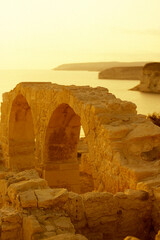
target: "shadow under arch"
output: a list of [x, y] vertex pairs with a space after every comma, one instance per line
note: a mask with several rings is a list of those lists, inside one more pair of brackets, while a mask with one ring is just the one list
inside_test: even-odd
[[32, 116], [31, 109], [25, 97], [21, 94], [20, 94], [16, 96], [16, 97], [13, 101], [10, 114], [9, 123], [9, 156], [10, 168], [20, 170], [33, 168], [35, 164], [35, 153], [34, 155], [35, 147], [35, 142], [34, 129], [33, 120]]
[[77, 150], [77, 158], [79, 163], [80, 181], [80, 193], [92, 192], [94, 189], [94, 184], [92, 174], [92, 165], [91, 165], [89, 152], [88, 143], [83, 127], [81, 126], [80, 136], [78, 145]]
[[80, 192], [79, 167], [77, 157], [77, 145], [79, 141], [80, 129], [81, 125], [80, 118], [68, 104], [62, 103], [53, 112], [51, 117], [47, 128], [45, 140], [44, 155], [44, 165], [43, 176], [48, 182], [49, 186], [54, 187], [64, 187], [75, 192]]

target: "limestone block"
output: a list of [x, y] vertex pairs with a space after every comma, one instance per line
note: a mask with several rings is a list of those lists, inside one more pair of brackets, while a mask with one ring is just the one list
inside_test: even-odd
[[87, 238], [79, 234], [74, 235], [76, 234], [66, 233], [65, 234], [61, 234], [51, 237], [43, 239], [46, 240], [87, 240]]
[[114, 199], [112, 194], [104, 192], [104, 193], [93, 192], [91, 193], [87, 193], [83, 195], [83, 197], [85, 213], [89, 227], [93, 227], [94, 228], [98, 227], [99, 229], [103, 229], [104, 231], [108, 231], [112, 224], [113, 227], [115, 222], [116, 222], [117, 216], [118, 203], [116, 199]]
[[16, 174], [16, 178], [23, 177], [26, 179], [24, 180], [35, 179], [39, 178], [39, 176], [38, 172], [34, 169], [32, 169], [28, 170], [22, 171]]
[[47, 231], [48, 232], [52, 232], [56, 231], [56, 230], [55, 226], [51, 225], [52, 224], [48, 224], [46, 225], [45, 226], [45, 227]]
[[1, 180], [0, 181], [0, 194], [2, 198], [3, 203], [5, 200], [6, 195], [8, 186], [8, 184], [7, 180], [3, 179]]
[[137, 200], [135, 199], [145, 201], [149, 199], [149, 195], [148, 192], [142, 190], [138, 190], [128, 189], [123, 192], [126, 194], [127, 194], [129, 199], [132, 199]]
[[54, 223], [56, 227], [56, 233], [58, 234], [67, 232], [71, 233], [75, 233], [75, 230], [73, 224], [71, 222], [70, 218], [66, 217], [62, 217], [64, 216], [60, 217], [54, 221]]
[[145, 122], [140, 124], [137, 124], [133, 130], [127, 135], [126, 140], [131, 140], [140, 138], [149, 137], [153, 136], [158, 135], [160, 134], [160, 130], [158, 126], [155, 125], [148, 121]]
[[5, 179], [7, 180], [8, 184], [8, 186], [14, 183], [16, 183], [22, 181], [33, 179], [38, 179], [39, 177], [39, 176], [36, 170], [34, 169], [29, 169], [31, 170], [27, 170], [16, 173], [13, 174], [13, 172], [9, 173], [7, 173]]
[[75, 230], [73, 225], [69, 217], [66, 217], [66, 213], [65, 215], [64, 211], [58, 210], [57, 207], [55, 211], [55, 209], [38, 209], [40, 210], [36, 212], [38, 221], [42, 224], [45, 231], [43, 234], [43, 237], [48, 237], [53, 236], [58, 234], [67, 233], [75, 233]]
[[33, 179], [26, 181], [24, 181], [12, 184], [8, 187], [8, 195], [12, 203], [13, 201], [14, 203], [17, 194], [20, 192], [23, 192], [28, 190], [29, 189], [42, 189], [47, 188], [47, 182], [43, 179], [39, 178], [37, 179]]
[[143, 218], [143, 216], [146, 216], [146, 219], [149, 219], [149, 215], [151, 212], [151, 201], [150, 201], [148, 192], [147, 192], [140, 190], [135, 190], [129, 189], [125, 191], [124, 198], [122, 193], [122, 195], [116, 194], [114, 197], [117, 199], [118, 203], [119, 209], [122, 209], [128, 213], [130, 212], [132, 214], [133, 209], [136, 213], [136, 211], [140, 211], [139, 214], [139, 218]]
[[15, 230], [16, 229], [21, 227], [20, 224], [16, 223], [12, 223], [8, 224], [8, 222], [4, 223], [3, 223], [1, 227], [2, 232], [11, 231]]
[[0, 179], [4, 179], [7, 173], [4, 171], [0, 171]]
[[13, 230], [9, 231], [1, 232], [0, 239], [3, 240], [16, 240], [14, 239], [18, 240], [22, 240], [21, 235], [20, 237], [21, 233], [19, 229], [17, 230]]
[[105, 128], [108, 134], [108, 137], [111, 139], [117, 139], [121, 138], [126, 137], [127, 134], [132, 130], [132, 126], [130, 125], [126, 125], [122, 126], [124, 125], [120, 126], [122, 125], [117, 126], [106, 125], [102, 126], [104, 127], [104, 130]]
[[20, 204], [20, 206], [23, 208], [33, 208], [37, 207], [37, 199], [35, 194], [34, 191], [30, 190], [27, 191], [19, 193], [19, 199], [18, 197]]
[[15, 209], [11, 207], [6, 207], [8, 208], [3, 208], [0, 210], [0, 214], [1, 220], [2, 222], [17, 223], [21, 223], [21, 216]]
[[43, 240], [46, 239], [47, 239], [51, 237], [56, 236], [56, 232], [52, 231], [54, 232], [51, 231], [47, 231], [49, 232], [45, 232], [43, 235]]
[[0, 235], [0, 239], [3, 240], [14, 240], [14, 239], [18, 240], [22, 240], [22, 219], [20, 214], [12, 208], [10, 207], [8, 208], [2, 208], [0, 211], [0, 230], [1, 228]]
[[35, 217], [36, 216], [31, 215], [29, 216], [27, 216], [23, 218], [23, 240], [32, 240], [33, 235], [35, 234], [44, 232], [44, 230], [40, 224]]
[[43, 189], [35, 190], [35, 192], [38, 202], [38, 207], [43, 208], [49, 208], [55, 206], [55, 205], [60, 206], [66, 202], [68, 198], [68, 192], [67, 190], [62, 188], [63, 189]]
[[83, 199], [81, 195], [71, 192], [69, 192], [68, 199], [66, 203], [63, 207], [63, 208], [67, 213], [70, 216], [71, 220], [74, 224], [74, 226], [83, 227], [84, 227], [86, 223], [85, 212], [83, 203]]
[[116, 193], [115, 198], [117, 198], [119, 208], [117, 212], [117, 229], [120, 229], [118, 236], [125, 237], [123, 236], [131, 235], [139, 237], [143, 239], [146, 239], [149, 234], [149, 230], [151, 225], [151, 214], [152, 204], [150, 200], [149, 199], [149, 195], [147, 192], [143, 191], [130, 190], [126, 190], [126, 197], [128, 198], [121, 198], [121, 195], [117, 194]]
[[[158, 187], [160, 184], [160, 176], [158, 175], [157, 174], [156, 178], [151, 179], [144, 181], [138, 183], [136, 188], [138, 189], [136, 190], [143, 190], [149, 193], [151, 197], [153, 194], [153, 189], [156, 189], [157, 187], [157, 192], [158, 190], [157, 186]], [[155, 193], [156, 195], [156, 190], [155, 191], [154, 195]]]

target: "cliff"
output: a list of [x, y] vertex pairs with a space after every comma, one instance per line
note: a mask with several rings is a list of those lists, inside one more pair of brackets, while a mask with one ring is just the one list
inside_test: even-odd
[[132, 90], [136, 90], [144, 92], [147, 92], [160, 93], [160, 63], [156, 62], [154, 63], [149, 63], [144, 66], [142, 74], [142, 78], [139, 85], [132, 89]]
[[108, 68], [117, 67], [134, 66], [144, 66], [146, 62], [90, 62], [86, 63], [77, 63], [63, 64], [53, 69], [54, 70], [69, 70], [74, 71], [72, 70], [79, 71], [100, 71], [104, 70]]
[[143, 67], [139, 66], [135, 66], [133, 67], [115, 67], [107, 69], [104, 70], [100, 72], [98, 77], [100, 78], [98, 79], [120, 79], [124, 80], [122, 79], [129, 80], [140, 80], [142, 76], [142, 71]]

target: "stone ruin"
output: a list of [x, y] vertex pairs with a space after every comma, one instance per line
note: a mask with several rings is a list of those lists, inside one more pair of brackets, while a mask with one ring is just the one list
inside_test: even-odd
[[[135, 104], [118, 99], [104, 88], [99, 87], [95, 88], [88, 87], [62, 86], [50, 83], [32, 83], [20, 83], [10, 92], [3, 94], [3, 100], [1, 108], [1, 143], [3, 158], [1, 155], [0, 188], [0, 240], [7, 240], [75, 240], [109, 240], [136, 239], [126, 236], [133, 236], [143, 240], [153, 239], [157, 233], [156, 240], [160, 239], [160, 234], [157, 234], [160, 227], [160, 129], [142, 115], [137, 114]], [[80, 140], [80, 132], [82, 126], [86, 138]]]

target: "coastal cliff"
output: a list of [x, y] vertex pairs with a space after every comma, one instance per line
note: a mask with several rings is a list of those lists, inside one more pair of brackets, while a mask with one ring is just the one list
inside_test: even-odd
[[160, 64], [159, 62], [155, 62], [153, 63], [149, 63], [144, 66], [143, 71], [142, 78], [139, 85], [133, 88], [132, 90], [136, 90], [144, 92], [147, 92], [160, 93]]
[[126, 67], [139, 66], [143, 67], [146, 63], [147, 62], [90, 62], [86, 63], [74, 63], [64, 64], [60, 65], [53, 69], [54, 70], [62, 70], [67, 71], [65, 70], [74, 71], [102, 71], [109, 68], [116, 67]]
[[129, 80], [140, 80], [142, 76], [142, 71], [143, 67], [139, 66], [135, 66], [131, 67], [115, 67], [103, 70], [104, 71], [99, 72], [98, 78], [101, 79], [120, 79], [124, 80], [122, 79]]

